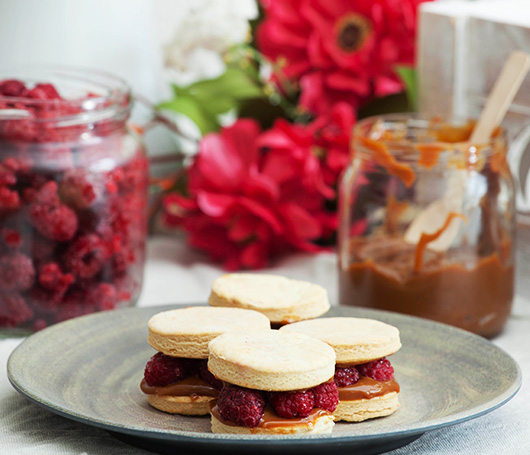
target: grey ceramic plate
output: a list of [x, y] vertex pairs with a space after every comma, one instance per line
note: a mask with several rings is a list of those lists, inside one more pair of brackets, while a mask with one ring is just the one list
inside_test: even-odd
[[448, 326], [404, 315], [363, 309], [339, 307], [331, 310], [326, 316], [352, 316], [378, 319], [399, 327], [403, 348], [391, 358], [401, 390], [399, 411], [390, 416], [354, 424], [338, 423], [331, 435], [298, 437], [286, 436], [243, 436], [210, 434], [208, 417], [189, 417], [169, 415], [150, 408], [139, 388], [145, 363], [155, 352], [146, 342], [146, 323], [153, 314], [169, 308], [134, 308], [96, 314], [75, 319], [51, 327], [29, 337], [15, 349], [8, 362], [8, 376], [13, 386], [22, 394], [44, 408], [68, 418], [110, 431], [114, 435], [129, 443], [162, 453], [229, 453], [301, 453], [351, 453], [364, 454], [379, 453], [407, 444], [428, 431], [459, 423], [491, 411], [508, 401], [517, 392], [521, 382], [520, 369], [512, 358], [487, 340]]

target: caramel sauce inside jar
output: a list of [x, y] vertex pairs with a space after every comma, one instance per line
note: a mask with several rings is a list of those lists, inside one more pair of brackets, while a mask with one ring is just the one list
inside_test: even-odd
[[[312, 410], [311, 414], [307, 417], [293, 418], [284, 418], [277, 415], [269, 404], [266, 404], [264, 413], [258, 425], [250, 428], [251, 432], [257, 428], [266, 429], [274, 429], [299, 426], [313, 426], [315, 422], [318, 418], [327, 415], [331, 415], [328, 411], [316, 408]], [[238, 426], [234, 423], [226, 420], [221, 417], [216, 401], [210, 404], [210, 411], [213, 416], [226, 425], [233, 426]]]
[[140, 385], [140, 387], [143, 393], [148, 394], [156, 394], [162, 396], [189, 396], [192, 400], [202, 396], [216, 397], [220, 394], [218, 390], [197, 376], [190, 376], [180, 381], [164, 386], [149, 386], [143, 378]]
[[450, 324], [487, 337], [492, 337], [501, 331], [510, 314], [514, 291], [514, 266], [506, 262], [495, 252], [478, 258], [475, 251], [458, 250], [453, 258], [449, 254], [424, 249], [420, 272], [415, 272], [417, 246], [409, 244], [402, 239], [382, 236], [375, 236], [367, 240], [357, 239], [352, 241], [353, 261], [348, 267], [339, 271], [340, 298], [341, 304], [369, 307], [414, 315]]
[[393, 379], [386, 381], [378, 381], [362, 375], [356, 383], [345, 387], [338, 387], [340, 401], [349, 401], [365, 399], [369, 399], [385, 395], [392, 392], [398, 393], [400, 390], [399, 384]]

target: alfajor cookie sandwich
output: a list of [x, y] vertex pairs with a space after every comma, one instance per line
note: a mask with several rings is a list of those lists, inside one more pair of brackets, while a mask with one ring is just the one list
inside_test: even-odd
[[334, 412], [335, 420], [357, 422], [376, 417], [388, 416], [399, 408], [399, 386], [394, 377], [394, 370], [387, 357], [399, 350], [401, 346], [398, 328], [377, 320], [347, 317], [331, 317], [300, 322], [283, 327], [279, 330], [284, 333], [302, 333], [318, 339], [328, 344], [334, 349], [336, 356], [336, 367], [334, 379], [339, 391], [339, 402]]
[[281, 276], [266, 274], [234, 273], [224, 275], [218, 278], [213, 282], [209, 299], [209, 305], [219, 307], [235, 307], [255, 310], [265, 314], [274, 326], [318, 317], [327, 312], [330, 306], [326, 289], [321, 286], [305, 281], [291, 279]]
[[235, 308], [216, 308], [204, 306], [170, 310], [156, 314], [148, 321], [148, 343], [159, 352], [147, 362], [140, 388], [147, 396], [148, 403], [155, 408], [168, 413], [191, 415], [209, 415], [209, 402], [217, 397], [223, 383], [215, 379], [207, 369], [208, 343], [217, 336], [232, 330], [270, 330], [270, 321], [263, 315], [254, 311]]
[[217, 400], [211, 403], [211, 413], [212, 433], [249, 434], [317, 434], [330, 433], [334, 425], [333, 413], [338, 401], [338, 391], [333, 379], [335, 367], [335, 354], [331, 346], [302, 334], [270, 330], [250, 332], [231, 332], [222, 335], [210, 342], [208, 368], [213, 375], [224, 383]]

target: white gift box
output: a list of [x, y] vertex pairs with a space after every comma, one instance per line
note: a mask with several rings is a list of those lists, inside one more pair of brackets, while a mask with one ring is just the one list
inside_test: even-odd
[[[428, 114], [474, 117], [478, 116], [493, 85], [511, 51], [520, 50], [530, 53], [530, 0], [492, 0], [494, 1], [464, 2], [454, 1], [425, 3], [421, 5], [418, 38], [419, 110]], [[512, 145], [509, 154], [509, 160], [518, 188], [517, 207], [519, 212], [530, 213], [530, 76], [527, 76], [516, 96], [502, 124], [507, 128]]]

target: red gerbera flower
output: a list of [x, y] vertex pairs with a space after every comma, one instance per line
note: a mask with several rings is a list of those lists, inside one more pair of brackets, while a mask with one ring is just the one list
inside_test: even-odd
[[356, 108], [374, 96], [380, 97], [400, 91], [403, 87], [395, 72], [396, 64], [413, 64], [417, 8], [424, 0], [281, 0], [263, 0], [266, 16], [258, 30], [257, 39], [260, 50], [277, 64], [276, 79], [282, 84], [282, 78], [294, 82], [298, 81], [301, 92], [300, 104], [318, 115], [327, 112], [336, 101], [343, 100]]
[[214, 260], [222, 261], [227, 269], [256, 268], [265, 266], [270, 257], [295, 249], [310, 251], [321, 250], [314, 242], [334, 230], [334, 214], [328, 214], [324, 209], [325, 200], [334, 196], [333, 190], [323, 182], [319, 159], [312, 152], [311, 134], [302, 127], [279, 120], [271, 130], [261, 134], [257, 122], [247, 119], [239, 119], [233, 126], [222, 129], [219, 134], [213, 133], [205, 136], [200, 143], [199, 152], [188, 172], [188, 197], [172, 194], [165, 198], [165, 222], [171, 226], [182, 226], [188, 233], [189, 242], [194, 246], [209, 253]]

